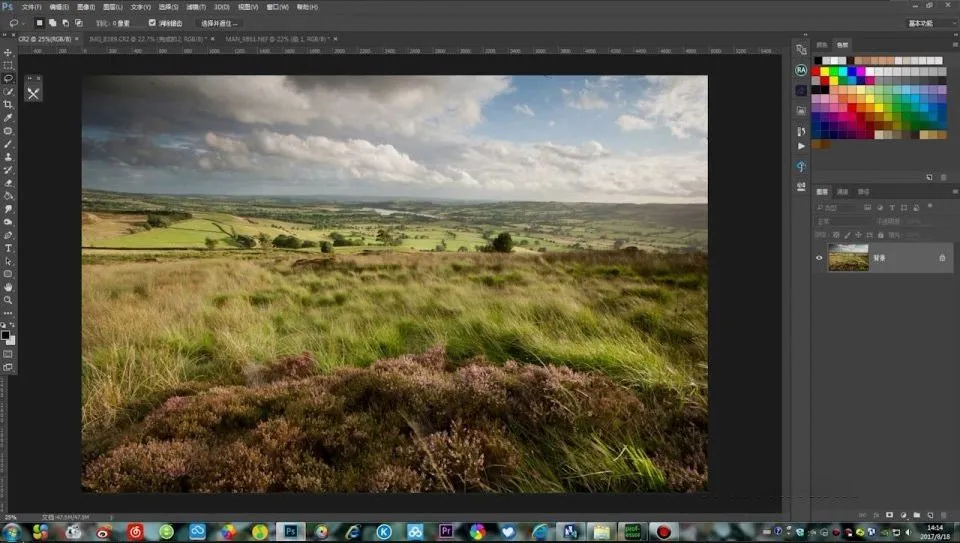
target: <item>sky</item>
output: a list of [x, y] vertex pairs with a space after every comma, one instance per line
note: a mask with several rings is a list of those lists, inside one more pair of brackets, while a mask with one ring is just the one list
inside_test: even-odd
[[83, 184], [85, 188], [139, 193], [292, 196], [341, 196], [646, 203], [701, 203], [707, 201], [707, 76], [98, 76], [85, 79], [82, 111]]
[[869, 253], [869, 246], [866, 244], [830, 244], [830, 252], [841, 253]]

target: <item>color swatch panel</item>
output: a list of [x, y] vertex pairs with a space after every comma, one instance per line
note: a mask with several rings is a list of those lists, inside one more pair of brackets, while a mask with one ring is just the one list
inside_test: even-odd
[[[818, 57], [811, 71], [811, 140], [945, 140], [947, 133], [947, 70], [940, 57]], [[876, 65], [866, 65], [857, 61], [872, 60]]]

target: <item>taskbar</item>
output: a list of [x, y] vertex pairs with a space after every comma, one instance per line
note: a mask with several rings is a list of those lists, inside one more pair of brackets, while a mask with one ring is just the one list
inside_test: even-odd
[[960, 523], [826, 523], [816, 524], [644, 522], [554, 522], [521, 523], [455, 522], [394, 522], [372, 523], [304, 522], [171, 523], [153, 522], [93, 523], [88, 522], [10, 523], [3, 526], [0, 538], [3, 542], [40, 541], [99, 541], [150, 542], [241, 541], [609, 541], [675, 541], [698, 542], [735, 541], [821, 542], [844, 541], [957, 541]]

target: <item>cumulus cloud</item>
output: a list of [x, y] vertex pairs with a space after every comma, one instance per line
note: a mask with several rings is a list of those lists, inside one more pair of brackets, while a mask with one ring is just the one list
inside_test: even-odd
[[524, 115], [532, 117], [535, 116], [535, 112], [533, 111], [531, 107], [526, 104], [518, 104], [513, 106], [513, 110], [518, 113]]
[[[299, 136], [258, 129], [243, 141], [208, 133], [204, 141], [218, 150], [242, 156], [252, 154], [278, 158], [327, 167], [338, 174], [364, 180], [406, 184], [438, 184], [457, 183], [467, 186], [477, 186], [477, 182], [467, 171], [450, 166], [442, 171], [428, 168], [390, 144], [376, 144], [366, 140], [356, 139], [340, 141], [321, 136]], [[243, 161], [252, 161], [249, 156]]]
[[[505, 76], [373, 76], [359, 77], [337, 76], [113, 76], [93, 79], [86, 90], [99, 97], [118, 95], [128, 102], [137, 97], [176, 97], [175, 101], [152, 99], [155, 116], [136, 111], [117, 111], [126, 105], [123, 100], [113, 102], [113, 112], [97, 107], [98, 112], [109, 113], [101, 118], [87, 118], [89, 122], [120, 124], [129, 129], [131, 119], [150, 118], [150, 123], [140, 122], [139, 130], [156, 133], [190, 126], [188, 119], [218, 118], [249, 125], [282, 126], [305, 126], [317, 123], [353, 130], [374, 130], [387, 134], [413, 135], [444, 130], [452, 132], [481, 123], [483, 106], [496, 96], [510, 91], [510, 78]], [[178, 118], [181, 123], [171, 123], [165, 119]], [[142, 101], [129, 104], [134, 109]]]
[[647, 78], [650, 84], [650, 91], [635, 102], [636, 109], [643, 116], [667, 127], [674, 136], [683, 139], [693, 136], [706, 136], [708, 132], [708, 78], [704, 76], [652, 76]]
[[648, 120], [634, 115], [624, 114], [618, 117], [616, 123], [623, 131], [627, 132], [639, 130], [648, 130], [654, 128], [655, 124]]
[[[84, 176], [96, 175], [90, 186], [139, 185], [179, 183], [191, 190], [239, 190], [254, 193], [336, 194], [330, 190], [393, 195], [415, 194], [526, 199], [616, 201], [705, 201], [707, 192], [707, 158], [704, 146], [648, 149], [632, 141], [656, 126], [665, 126], [678, 138], [706, 138], [706, 78], [651, 78], [642, 86], [637, 78], [614, 76], [575, 81], [562, 91], [564, 102], [539, 114], [555, 118], [528, 128], [542, 130], [541, 138], [516, 139], [485, 120], [486, 108], [497, 107], [503, 112], [536, 117], [532, 104], [494, 99], [513, 92], [516, 82], [509, 77], [221, 77], [99, 77], [84, 87]], [[565, 114], [576, 120], [583, 116], [582, 109], [607, 120], [601, 125], [560, 122]], [[604, 112], [617, 92], [634, 106], [621, 114]], [[642, 87], [640, 100], [629, 90]]]
[[81, 142], [82, 158], [86, 161], [101, 161], [108, 162], [124, 167], [159, 168], [176, 170], [239, 171], [255, 171], [257, 167], [250, 157], [235, 153], [235, 148], [222, 153], [215, 146], [208, 149], [196, 149], [177, 146], [167, 146], [159, 145], [149, 138], [141, 137], [124, 137], [100, 141], [84, 138]]
[[587, 194], [624, 197], [627, 202], [637, 199], [705, 199], [707, 190], [706, 152], [702, 151], [646, 155], [638, 153], [612, 153], [597, 142], [590, 142], [578, 147], [572, 147], [549, 144], [519, 145], [505, 142], [488, 143], [467, 148], [462, 156], [464, 167], [472, 172], [484, 187], [496, 188], [501, 181], [508, 181], [518, 190], [541, 194], [548, 197], [566, 194]]
[[704, 152], [646, 156], [634, 153], [614, 153], [595, 140], [576, 146], [549, 142], [525, 144], [499, 140], [476, 141], [463, 145], [458, 153], [445, 159], [444, 163], [428, 164], [419, 162], [389, 144], [375, 144], [365, 140], [336, 141], [322, 136], [302, 137], [259, 129], [243, 141], [209, 133], [204, 141], [214, 150], [226, 154], [226, 160], [242, 156], [242, 163], [256, 162], [258, 156], [310, 164], [327, 170], [333, 175], [361, 181], [374, 181], [391, 184], [452, 185], [503, 193], [521, 191], [525, 194], [552, 197], [587, 193], [642, 198], [704, 198], [706, 194], [706, 157]]

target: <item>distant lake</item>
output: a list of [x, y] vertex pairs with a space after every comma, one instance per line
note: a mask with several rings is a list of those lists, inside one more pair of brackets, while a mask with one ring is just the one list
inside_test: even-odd
[[423, 217], [437, 219], [441, 217], [432, 215], [398, 210], [394, 210], [378, 208], [362, 208], [363, 211], [371, 211], [375, 212], [380, 215], [384, 216], [388, 216], [396, 214], [406, 214], [419, 216]]

